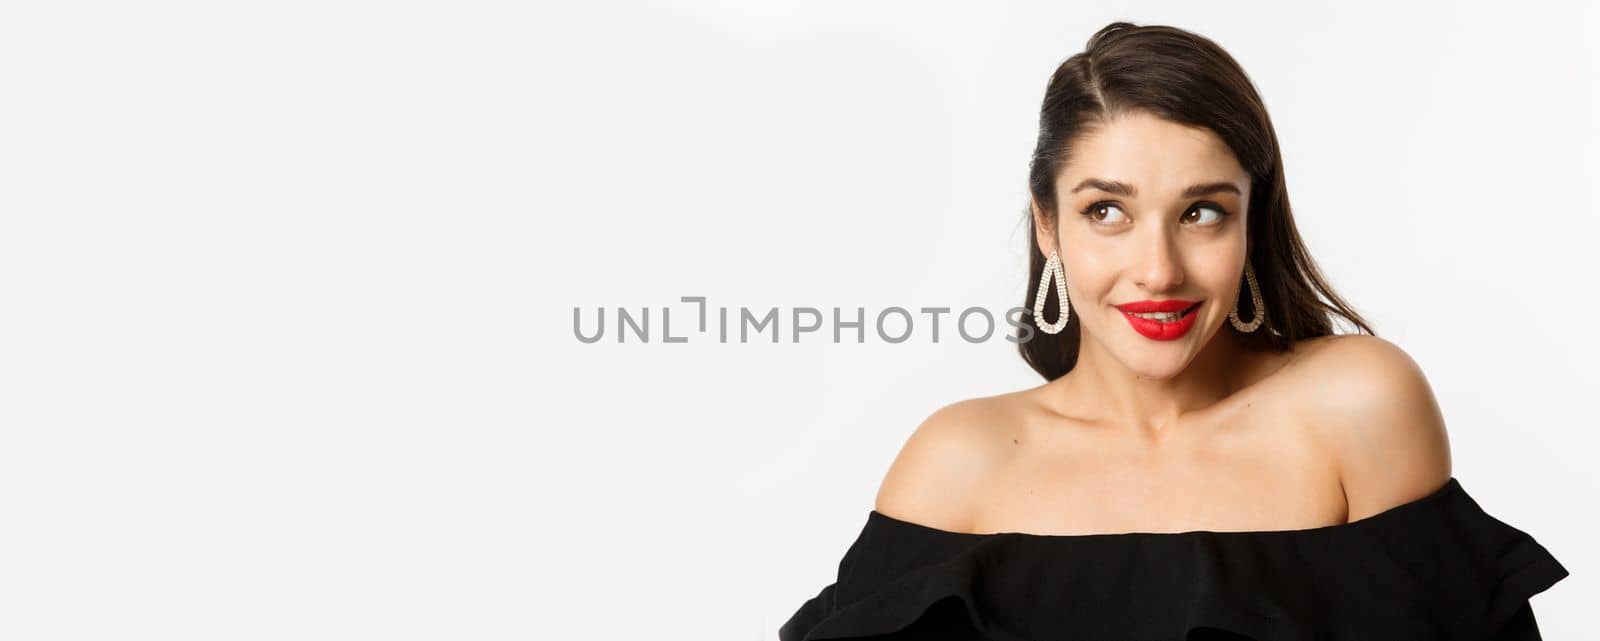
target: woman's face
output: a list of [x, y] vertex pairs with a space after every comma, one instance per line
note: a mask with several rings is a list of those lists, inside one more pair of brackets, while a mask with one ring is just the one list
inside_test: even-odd
[[[1251, 179], [1224, 142], [1209, 130], [1188, 127], [1143, 113], [1121, 116], [1078, 141], [1056, 182], [1058, 218], [1052, 229], [1036, 209], [1037, 240], [1045, 255], [1058, 248], [1073, 316], [1077, 316], [1083, 331], [1084, 349], [1101, 348], [1135, 372], [1150, 378], [1167, 379], [1181, 372], [1224, 324], [1237, 302], [1247, 253], [1246, 220]], [[1170, 301], [1174, 299], [1200, 303], [1189, 318], [1174, 324], [1131, 318], [1119, 306], [1145, 301]]]

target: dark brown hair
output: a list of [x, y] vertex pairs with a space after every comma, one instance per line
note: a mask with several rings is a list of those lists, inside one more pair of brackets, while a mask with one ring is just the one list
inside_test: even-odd
[[[1058, 223], [1055, 183], [1076, 141], [1119, 114], [1143, 112], [1184, 125], [1209, 129], [1228, 145], [1252, 180], [1247, 219], [1248, 257], [1264, 299], [1266, 319], [1261, 328], [1242, 337], [1249, 348], [1283, 352], [1300, 340], [1333, 334], [1332, 318], [1341, 317], [1366, 334], [1375, 334], [1364, 319], [1332, 291], [1311, 258], [1295, 227], [1287, 192], [1278, 141], [1261, 98], [1239, 64], [1219, 46], [1205, 37], [1174, 27], [1113, 22], [1091, 36], [1084, 51], [1064, 60], [1051, 77], [1041, 106], [1038, 136], [1029, 171], [1029, 191], [1046, 219]], [[1021, 356], [1034, 370], [1050, 381], [1073, 369], [1082, 337], [1076, 313], [1061, 332], [1053, 335], [1039, 331], [1030, 313], [1025, 313], [1018, 334]], [[1034, 216], [1028, 211], [1029, 278], [1023, 306], [1031, 311], [1046, 259], [1036, 241]], [[1059, 303], [1052, 287], [1045, 304], [1045, 318], [1058, 318]], [[1248, 293], [1241, 295], [1239, 317], [1252, 320], [1261, 310], [1252, 310]]]

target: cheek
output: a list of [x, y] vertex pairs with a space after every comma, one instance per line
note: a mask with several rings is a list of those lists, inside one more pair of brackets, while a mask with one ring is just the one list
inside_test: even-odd
[[1109, 263], [1103, 260], [1097, 260], [1095, 256], [1075, 252], [1071, 257], [1063, 257], [1062, 266], [1070, 290], [1069, 295], [1078, 300], [1086, 301], [1103, 299], [1113, 285], [1115, 278], [1114, 272], [1105, 268]]
[[1241, 262], [1236, 271], [1231, 265], [1221, 265], [1207, 268], [1202, 272], [1190, 272], [1195, 278], [1195, 284], [1206, 292], [1207, 296], [1214, 300], [1223, 300], [1232, 295], [1237, 288], [1235, 280], [1239, 278], [1243, 268]]
[[1126, 259], [1121, 255], [1125, 251], [1119, 239], [1076, 226], [1066, 226], [1060, 233], [1064, 269], [1074, 269], [1080, 273], [1088, 274], [1093, 271], [1107, 271], [1109, 266], [1116, 265]]

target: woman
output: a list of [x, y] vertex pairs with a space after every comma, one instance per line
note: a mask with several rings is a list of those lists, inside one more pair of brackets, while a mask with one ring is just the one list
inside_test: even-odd
[[[919, 426], [889, 469], [862, 532], [841, 560], [837, 580], [801, 606], [779, 632], [783, 641], [859, 638], [1036, 639], [1539, 639], [1529, 600], [1568, 573], [1535, 539], [1483, 512], [1453, 475], [1442, 415], [1420, 368], [1399, 348], [1379, 338], [1321, 279], [1293, 224], [1276, 137], [1261, 100], [1237, 63], [1212, 41], [1177, 28], [1111, 23], [1057, 69], [1047, 86], [1030, 173], [1031, 324], [1021, 328], [1021, 356], [1048, 381], [1032, 389], [946, 405]], [[1335, 315], [1366, 334], [1334, 335]]]

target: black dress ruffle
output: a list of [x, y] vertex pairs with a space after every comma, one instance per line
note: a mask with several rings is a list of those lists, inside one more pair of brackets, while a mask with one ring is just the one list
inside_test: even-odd
[[1485, 513], [1453, 477], [1430, 495], [1354, 522], [1301, 530], [1064, 535], [957, 533], [899, 520], [873, 510], [839, 564], [837, 579], [801, 606], [779, 630], [780, 641], [822, 641], [832, 639], [916, 639], [1012, 641], [1147, 640], [1363, 641], [1438, 640], [1527, 641], [1541, 639], [1528, 599], [1569, 575], [1561, 563], [1529, 535]]

